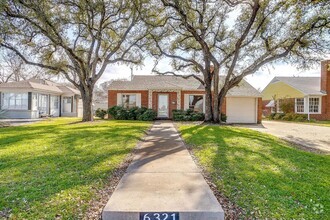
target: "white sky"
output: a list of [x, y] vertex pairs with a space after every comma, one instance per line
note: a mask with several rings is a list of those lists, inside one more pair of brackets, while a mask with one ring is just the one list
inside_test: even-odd
[[[253, 86], [261, 91], [275, 76], [320, 76], [321, 66], [319, 65], [311, 69], [302, 71], [297, 69], [293, 66], [286, 64], [278, 64], [270, 67], [264, 68], [260, 70], [254, 74], [246, 77], [245, 79]], [[98, 84], [113, 79], [124, 79], [122, 78], [130, 79], [131, 71], [130, 67], [125, 65], [110, 65], [99, 80]], [[151, 73], [154, 63], [152, 59], [149, 58], [144, 61], [144, 66], [138, 67], [134, 67], [133, 72], [134, 75], [149, 75], [155, 73]], [[164, 62], [159, 62], [157, 70], [164, 71], [171, 70], [166, 61], [162, 61]], [[324, 59], [330, 59], [330, 56], [329, 56]]]

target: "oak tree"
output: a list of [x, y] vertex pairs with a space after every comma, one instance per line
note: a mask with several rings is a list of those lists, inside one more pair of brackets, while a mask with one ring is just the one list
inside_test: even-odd
[[144, 44], [144, 37], [147, 32], [147, 27], [142, 25], [138, 14], [133, 6], [133, 1], [127, 0], [118, 1], [114, 0], [105, 1], [99, 0], [12, 0], [0, 2], [0, 48], [15, 52], [25, 63], [40, 67], [54, 74], [63, 74], [67, 80], [80, 90], [83, 103], [83, 121], [89, 121], [93, 119], [91, 109], [95, 83], [99, 80], [109, 64], [123, 63], [140, 64], [143, 58], [139, 48]]
[[[310, 1], [306, 0], [195, 0], [191, 1], [185, 0], [154, 0], [146, 1], [139, 11], [145, 23], [154, 29], [148, 39], [152, 42], [149, 48], [152, 55], [159, 59], [166, 57], [172, 60], [172, 70], [160, 72], [156, 65], [153, 71], [159, 74], [170, 74], [185, 77], [194, 77], [204, 85], [206, 93], [206, 110], [205, 115], [206, 121], [219, 122], [219, 110], [228, 91], [239, 84], [244, 77], [254, 73], [266, 65], [278, 62], [287, 62], [305, 68], [322, 59], [323, 55], [329, 52], [330, 4], [325, 0]], [[178, 71], [189, 72], [181, 76]], [[219, 77], [223, 77], [221, 85], [219, 83]]]

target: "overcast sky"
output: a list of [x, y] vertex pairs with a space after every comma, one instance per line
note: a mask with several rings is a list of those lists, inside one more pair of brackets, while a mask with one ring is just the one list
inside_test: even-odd
[[[285, 64], [276, 64], [278, 65], [269, 66], [260, 70], [254, 74], [246, 77], [245, 79], [253, 86], [257, 89], [261, 90], [270, 82], [273, 77], [278, 76], [320, 76], [320, 70], [321, 68], [319, 64], [317, 66], [308, 70], [298, 70], [293, 66]], [[122, 78], [130, 79], [131, 71], [130, 67], [125, 65], [110, 65], [107, 69], [97, 84], [113, 79], [124, 79]], [[154, 64], [153, 60], [148, 58], [144, 61], [144, 66], [133, 69], [133, 75], [150, 75]], [[171, 70], [167, 62], [160, 62], [158, 66], [158, 70], [162, 71]], [[324, 59], [330, 59], [330, 56], [329, 56]]]

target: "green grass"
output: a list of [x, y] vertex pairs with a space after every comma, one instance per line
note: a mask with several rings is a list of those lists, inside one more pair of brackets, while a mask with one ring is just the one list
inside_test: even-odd
[[179, 128], [184, 139], [192, 148], [199, 161], [211, 175], [214, 182], [220, 191], [224, 193], [232, 201], [245, 210], [246, 216], [259, 219], [327, 219], [330, 215], [330, 155], [320, 155], [302, 151], [289, 146], [286, 142], [280, 140], [276, 137], [247, 129], [222, 126], [203, 126], [183, 125]]
[[61, 118], [26, 126], [0, 128], [0, 211], [12, 209], [11, 219], [54, 219], [58, 217], [65, 219], [74, 219], [81, 218], [86, 210], [89, 202], [95, 195], [97, 190], [105, 186], [112, 173], [132, 150], [140, 138], [144, 135], [144, 131], [149, 127], [151, 123], [132, 121], [96, 121], [92, 123], [80, 123], [79, 119], [65, 118]]

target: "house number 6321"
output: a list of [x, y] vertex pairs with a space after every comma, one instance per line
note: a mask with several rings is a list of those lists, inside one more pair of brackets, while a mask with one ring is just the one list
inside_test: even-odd
[[149, 212], [147, 213], [140, 213], [140, 220], [179, 220], [179, 213], [175, 213], [161, 212]]

